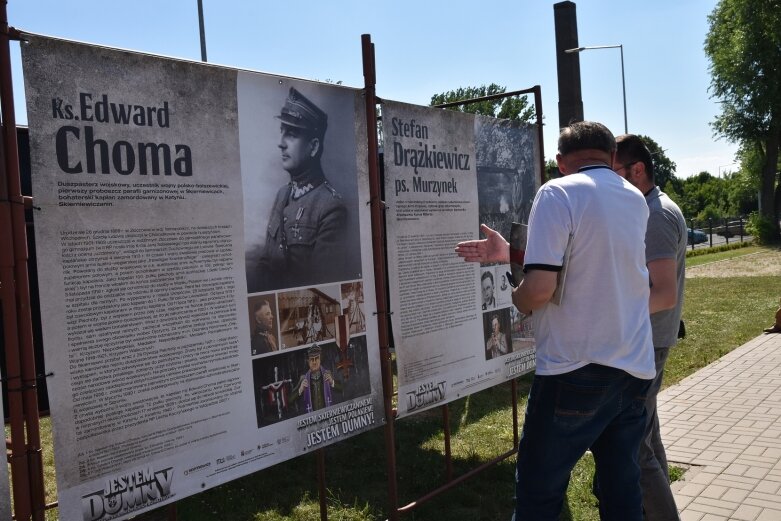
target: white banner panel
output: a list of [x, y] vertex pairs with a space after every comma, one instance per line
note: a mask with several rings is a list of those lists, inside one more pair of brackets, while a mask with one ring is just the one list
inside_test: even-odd
[[90, 521], [122, 519], [363, 432], [384, 423], [377, 337], [368, 194], [365, 111], [361, 91], [31, 36], [22, 47], [31, 147], [36, 241], [46, 364], [54, 432], [60, 518]]
[[537, 133], [529, 126], [463, 113], [386, 101], [383, 106], [385, 193], [389, 208], [387, 214], [388, 256], [393, 333], [398, 365], [398, 412], [402, 416], [442, 404], [508, 380], [534, 369], [535, 354], [530, 319], [519, 314], [511, 303], [511, 288], [506, 274], [510, 265], [484, 265], [463, 262], [453, 251], [457, 242], [478, 238], [479, 223], [485, 223], [509, 237], [511, 222], [526, 223], [539, 178]]

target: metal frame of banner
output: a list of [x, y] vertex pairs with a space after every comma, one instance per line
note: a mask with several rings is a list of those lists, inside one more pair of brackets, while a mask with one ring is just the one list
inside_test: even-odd
[[[506, 459], [515, 455], [519, 439], [517, 384], [515, 379], [510, 380], [513, 426], [513, 448], [459, 476], [454, 477], [450, 442], [449, 409], [447, 404], [441, 406], [445, 449], [445, 483], [403, 506], [399, 506], [397, 478], [395, 438], [395, 411], [391, 405], [394, 394], [387, 319], [389, 318], [385, 278], [385, 264], [384, 204], [381, 199], [378, 157], [376, 103], [375, 89], [376, 83], [374, 55], [374, 48], [369, 34], [363, 34], [362, 39], [363, 62], [366, 94], [366, 104], [369, 150], [369, 176], [371, 185], [372, 223], [375, 266], [375, 284], [377, 288], [377, 303], [380, 331], [380, 345], [386, 418], [385, 437], [389, 503], [389, 521], [397, 521], [400, 515], [410, 512], [417, 507]], [[436, 107], [443, 108], [499, 99], [524, 94], [533, 94], [535, 101], [536, 124], [539, 143], [540, 183], [543, 178], [545, 169], [541, 89], [539, 85], [532, 88], [438, 105]]]
[[[8, 390], [11, 437], [6, 443], [10, 448], [11, 481], [13, 486], [14, 518], [19, 521], [44, 521], [46, 508], [56, 507], [57, 503], [46, 505], [41, 450], [36, 371], [33, 345], [28, 272], [27, 232], [24, 211], [32, 207], [32, 197], [21, 195], [21, 190], [10, 58], [10, 39], [19, 40], [19, 32], [7, 24], [7, 0], [2, 0], [0, 11], [0, 108], [2, 115], [2, 140], [0, 144], [0, 301], [6, 350], [6, 373], [4, 377]], [[368, 163], [371, 225], [383, 399], [386, 422], [384, 427], [390, 516], [392, 520], [514, 454], [518, 441], [517, 383], [514, 379], [509, 382], [512, 394], [514, 448], [458, 477], [453, 477], [448, 405], [442, 406], [445, 443], [445, 484], [404, 506], [398, 507], [398, 496], [395, 439], [395, 422], [392, 350], [390, 345], [385, 242], [385, 219], [378, 151], [376, 79], [374, 49], [370, 34], [361, 35], [368, 144]], [[540, 86], [529, 89], [440, 105], [441, 108], [531, 93], [535, 95], [541, 173], [545, 166], [542, 135], [542, 113]], [[327, 520], [325, 461], [324, 448], [316, 452], [321, 520]], [[176, 519], [175, 503], [168, 506], [168, 519]]]
[[435, 105], [436, 108], [446, 108], [500, 99], [525, 94], [533, 94], [535, 101], [535, 112], [539, 143], [540, 179], [541, 185], [545, 170], [545, 164], [543, 140], [543, 119], [541, 93], [541, 88], [538, 84], [530, 88], [480, 97]]
[[8, 25], [6, 0], [0, 7], [0, 110], [2, 114], [2, 164], [0, 168], [0, 242], [0, 301], [3, 313], [4, 342], [6, 353], [6, 380], [8, 388], [9, 414], [11, 430], [10, 449], [15, 519], [23, 521], [29, 520], [42, 521], [45, 516], [45, 497], [41, 451], [36, 377], [29, 290], [27, 236], [24, 209], [32, 207], [32, 198], [21, 195], [18, 148], [11, 73], [10, 39], [19, 40], [18, 32]]
[[374, 45], [369, 34], [362, 34], [362, 50], [367, 126], [372, 236], [372, 244], [374, 256], [374, 268], [380, 357], [383, 389], [383, 398], [385, 417], [384, 435], [386, 452], [388, 493], [391, 515], [395, 512], [398, 501], [397, 478], [395, 460], [395, 431], [394, 412], [392, 404], [393, 396], [393, 372], [388, 319], [389, 315], [386, 275], [385, 234], [385, 205], [382, 199], [382, 182], [380, 175], [377, 130], [377, 122], [376, 74]]

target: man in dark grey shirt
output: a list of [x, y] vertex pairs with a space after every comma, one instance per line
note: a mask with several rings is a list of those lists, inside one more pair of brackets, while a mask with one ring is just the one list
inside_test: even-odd
[[670, 349], [677, 341], [683, 303], [684, 277], [687, 237], [686, 223], [679, 207], [655, 185], [650, 151], [638, 136], [629, 134], [617, 137], [617, 154], [613, 169], [643, 193], [649, 206], [649, 217], [646, 235], [646, 260], [651, 286], [649, 305], [655, 356], [656, 376], [648, 393], [646, 402], [647, 418], [644, 438], [640, 448], [639, 458], [644, 516], [647, 521], [668, 520], [679, 520], [677, 509], [669, 484], [668, 468], [665, 451], [661, 440], [657, 407], [657, 395], [662, 383], [664, 367]]

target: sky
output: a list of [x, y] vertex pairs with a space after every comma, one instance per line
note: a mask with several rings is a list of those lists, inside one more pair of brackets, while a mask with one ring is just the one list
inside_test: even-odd
[[[360, 35], [369, 34], [374, 45], [377, 75], [376, 92], [380, 98], [428, 106], [432, 95], [462, 87], [497, 84], [513, 91], [541, 85], [544, 120], [544, 156], [554, 159], [558, 134], [558, 93], [553, 0], [494, 0], [488, 3], [458, 0], [287, 0], [203, 0], [207, 61], [225, 66], [322, 81], [341, 81], [345, 86], [364, 87]], [[709, 96], [709, 63], [702, 47], [708, 30], [708, 18], [717, 0], [657, 0], [649, 3], [636, 0], [582, 0], [576, 3], [579, 46], [622, 45], [626, 92], [628, 131], [653, 138], [677, 166], [676, 174], [680, 179], [706, 170], [715, 176], [738, 169], [735, 159], [737, 145], [714, 137], [710, 124], [719, 112], [719, 104]], [[20, 30], [101, 45], [190, 60], [201, 61], [197, 0], [8, 0], [8, 24]], [[620, 49], [587, 50], [579, 54], [585, 119], [603, 122], [617, 135], [625, 132]], [[17, 123], [26, 124], [19, 44], [12, 43], [12, 65]]]

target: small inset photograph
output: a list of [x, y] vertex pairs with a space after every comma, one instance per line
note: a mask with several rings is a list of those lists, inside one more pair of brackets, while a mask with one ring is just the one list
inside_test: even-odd
[[252, 356], [256, 356], [271, 353], [279, 350], [278, 319], [276, 299], [273, 293], [255, 296], [248, 298], [248, 304], [250, 331], [251, 336], [250, 345]]
[[353, 399], [370, 393], [370, 381], [366, 335], [337, 339], [336, 346], [337, 352], [333, 369], [337, 379], [342, 382], [344, 400]]
[[500, 265], [495, 267], [494, 275], [494, 279], [496, 282], [495, 290], [496, 296], [496, 302], [498, 307], [505, 307], [512, 304], [512, 291], [513, 289], [509, 282], [507, 274], [510, 269], [510, 265]]
[[294, 379], [300, 362], [294, 352], [282, 352], [273, 356], [256, 358], [252, 362], [257, 420], [259, 427], [291, 418], [299, 414], [298, 405], [293, 396]]
[[361, 333], [366, 331], [366, 319], [364, 307], [363, 282], [359, 282], [346, 283], [341, 285], [341, 291], [342, 313], [346, 316], [347, 323], [351, 334]]
[[341, 314], [341, 295], [339, 285], [310, 288], [278, 293], [281, 342], [281, 347], [285, 349], [334, 339], [336, 332], [336, 317]]
[[485, 344], [485, 354], [486, 360], [499, 357], [508, 354], [511, 350], [510, 321], [510, 308], [506, 308], [483, 314], [483, 321]]
[[495, 275], [493, 266], [488, 268], [484, 268], [481, 272], [481, 279], [480, 283], [481, 289], [481, 296], [482, 310], [486, 311], [495, 309], [497, 307]]
[[371, 393], [366, 340], [364, 336], [349, 339], [343, 348], [334, 342], [313, 344], [308, 347], [282, 352], [269, 357], [253, 359], [253, 372], [258, 428], [315, 411]]

